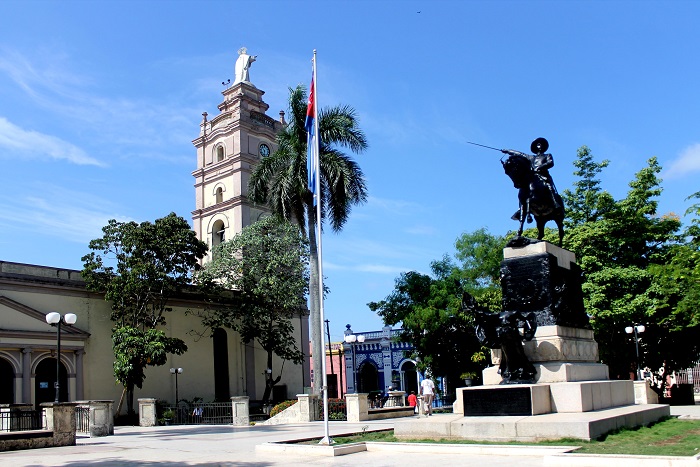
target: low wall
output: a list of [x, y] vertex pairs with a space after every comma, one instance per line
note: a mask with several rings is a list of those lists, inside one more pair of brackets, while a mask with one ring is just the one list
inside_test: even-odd
[[46, 413], [46, 430], [37, 430], [6, 432], [0, 433], [0, 451], [28, 449], [63, 446], [75, 445], [76, 435], [75, 408], [77, 404], [73, 403], [45, 403], [41, 405]]
[[53, 432], [46, 430], [32, 430], [28, 431], [6, 432], [0, 433], [0, 451], [5, 451], [40, 448], [53, 447], [54, 445]]
[[376, 409], [369, 409], [367, 399], [368, 394], [364, 393], [351, 394], [345, 394], [346, 399], [347, 415], [347, 421], [352, 422], [359, 422], [369, 420], [378, 420], [413, 416], [415, 409], [409, 406], [388, 407]]
[[395, 407], [375, 409], [370, 409], [368, 412], [368, 416], [367, 420], [380, 420], [394, 418], [406, 417], [410, 417], [415, 415], [415, 411], [414, 407], [407, 406], [403, 407]]
[[318, 402], [319, 396], [315, 394], [297, 394], [298, 402], [289, 407], [273, 417], [265, 421], [256, 423], [256, 425], [275, 425], [297, 423], [301, 423], [315, 421], [319, 419], [318, 406]]

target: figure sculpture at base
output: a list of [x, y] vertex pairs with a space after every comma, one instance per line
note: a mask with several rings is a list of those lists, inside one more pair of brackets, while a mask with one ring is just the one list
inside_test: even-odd
[[[498, 372], [501, 376], [502, 380], [500, 384], [531, 384], [535, 382], [536, 370], [525, 354], [523, 345], [523, 341], [529, 341], [534, 337], [537, 327], [536, 315], [532, 312], [524, 313], [517, 311], [506, 311], [499, 313], [491, 313], [478, 306], [474, 298], [465, 291], [462, 301], [462, 308], [471, 311], [475, 317], [476, 335], [480, 343], [489, 348], [501, 350], [501, 359]], [[520, 332], [521, 325], [524, 331], [522, 335]]]

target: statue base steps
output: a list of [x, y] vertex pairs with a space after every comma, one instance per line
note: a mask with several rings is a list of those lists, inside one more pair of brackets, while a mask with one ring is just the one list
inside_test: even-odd
[[536, 415], [551, 413], [581, 413], [635, 404], [635, 395], [634, 382], [629, 380], [607, 381], [592, 381], [538, 384], [482, 386], [457, 388], [457, 398], [453, 407], [453, 412], [467, 417], [482, 416], [513, 416]]
[[[549, 363], [532, 363], [537, 371], [535, 379], [535, 383], [547, 383], [588, 381], [608, 380], [609, 373], [607, 365], [596, 363], [547, 362]], [[482, 371], [484, 385], [499, 385], [502, 379], [498, 372], [498, 367], [490, 367]]]
[[465, 417], [460, 414], [438, 414], [428, 417], [416, 417], [395, 421], [394, 434], [398, 439], [442, 439], [505, 442], [510, 441], [533, 442], [544, 440], [567, 438], [586, 440], [595, 439], [613, 430], [625, 427], [630, 428], [649, 424], [662, 418], [670, 416], [670, 407], [666, 405], [632, 405], [578, 413], [553, 413], [533, 416], [473, 417]]

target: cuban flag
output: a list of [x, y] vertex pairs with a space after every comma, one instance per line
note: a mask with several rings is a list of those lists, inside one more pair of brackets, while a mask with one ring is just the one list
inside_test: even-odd
[[305, 122], [305, 128], [307, 132], [307, 162], [308, 188], [314, 197], [314, 206], [317, 202], [317, 195], [316, 191], [319, 162], [318, 151], [318, 139], [316, 134], [317, 130], [316, 126], [317, 120], [316, 98], [315, 85], [315, 68], [313, 71], [307, 105], [307, 112]]

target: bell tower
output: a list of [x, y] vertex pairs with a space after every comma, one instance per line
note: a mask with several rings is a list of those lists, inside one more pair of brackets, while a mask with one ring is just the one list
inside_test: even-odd
[[199, 239], [207, 243], [210, 249], [206, 262], [211, 258], [211, 248], [238, 233], [246, 226], [258, 220], [268, 211], [263, 207], [254, 205], [248, 198], [248, 184], [252, 171], [261, 158], [268, 156], [276, 149], [275, 137], [284, 125], [284, 113], [280, 111], [280, 121], [276, 120], [265, 114], [269, 107], [262, 99], [264, 92], [253, 85], [249, 80], [249, 68], [256, 57], [247, 55], [246, 50], [242, 48], [235, 66], [236, 78], [233, 84], [222, 92], [224, 99], [218, 106], [219, 114], [208, 120], [208, 113], [203, 113], [199, 136], [193, 142], [197, 152], [197, 169], [191, 173], [195, 179], [195, 189], [196, 209], [192, 212], [194, 229]]

